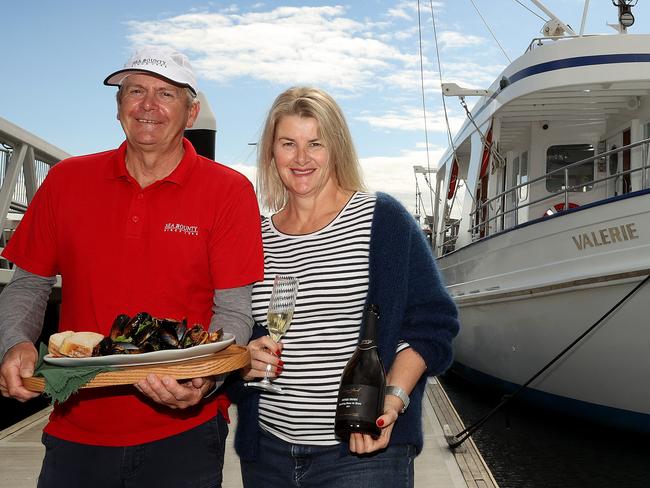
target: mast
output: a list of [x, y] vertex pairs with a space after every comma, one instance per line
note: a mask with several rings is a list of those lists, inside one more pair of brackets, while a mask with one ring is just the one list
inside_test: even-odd
[[581, 37], [583, 36], [586, 22], [587, 15], [589, 7], [589, 1], [591, 0], [585, 0], [584, 8], [583, 9], [583, 13], [582, 17], [580, 30], [579, 34]]

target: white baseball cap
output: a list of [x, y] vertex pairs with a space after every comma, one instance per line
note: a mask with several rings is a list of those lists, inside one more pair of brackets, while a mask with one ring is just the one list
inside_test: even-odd
[[124, 66], [125, 67], [109, 75], [104, 81], [104, 85], [115, 86], [120, 86], [124, 80], [130, 75], [136, 73], [151, 73], [156, 74], [175, 84], [188, 87], [196, 95], [198, 91], [197, 86], [196, 79], [190, 63], [188, 57], [181, 53], [165, 47], [155, 46], [149, 46], [141, 48], [134, 53]]

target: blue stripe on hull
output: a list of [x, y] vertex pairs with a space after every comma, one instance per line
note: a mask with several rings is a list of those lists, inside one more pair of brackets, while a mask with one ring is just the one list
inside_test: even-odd
[[[556, 395], [538, 390], [528, 388], [523, 391], [517, 397], [534, 406], [588, 420], [612, 427], [637, 432], [650, 433], [650, 415], [586, 402]], [[459, 363], [455, 362], [451, 370], [473, 383], [509, 393], [514, 392], [520, 385], [505, 381], [470, 368]]]
[[639, 63], [650, 62], [650, 54], [646, 53], [629, 53], [625, 54], [617, 54], [595, 55], [583, 56], [561, 59], [542, 63], [525, 68], [507, 77], [511, 84], [530, 76], [546, 72], [567, 68], [598, 65], [608, 64], [629, 63]]

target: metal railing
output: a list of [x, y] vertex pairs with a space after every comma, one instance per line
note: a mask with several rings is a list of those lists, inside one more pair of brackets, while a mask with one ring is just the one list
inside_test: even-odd
[[[521, 209], [534, 206], [547, 201], [551, 201], [561, 203], [561, 211], [569, 210], [570, 203], [570, 194], [590, 186], [596, 187], [598, 184], [612, 180], [616, 183], [627, 175], [640, 173], [640, 189], [646, 189], [649, 183], [648, 172], [650, 165], [648, 164], [650, 143], [650, 138], [601, 153], [595, 155], [554, 170], [526, 182], [511, 187], [484, 201], [475, 201], [475, 209], [469, 213], [469, 220], [475, 223], [468, 228], [473, 242], [486, 237], [492, 233], [501, 231], [524, 222], [517, 222], [509, 226], [505, 226], [505, 219], [507, 215], [517, 212]], [[609, 156], [632, 150], [639, 147], [643, 149], [641, 153], [641, 166], [621, 171], [602, 177], [580, 182], [574, 185], [570, 184], [570, 170], [579, 166], [600, 161], [607, 165]], [[531, 187], [538, 183], [545, 182], [555, 174], [562, 174], [564, 182], [560, 190], [548, 193], [538, 198], [522, 203], [520, 196], [524, 190], [530, 195]], [[450, 232], [451, 226], [446, 224], [440, 234], [438, 250], [443, 255], [455, 249], [457, 232]], [[591, 203], [612, 197], [607, 195], [602, 198], [595, 198]], [[507, 208], [506, 202], [510, 202], [513, 207]], [[458, 222], [454, 221], [452, 226], [458, 226]], [[562, 197], [560, 202], [558, 202], [558, 196]], [[622, 193], [630, 192], [629, 188]]]
[[25, 211], [37, 189], [43, 181], [50, 167], [62, 159], [69, 157], [67, 153], [23, 129], [0, 117], [0, 245], [4, 243], [7, 224], [7, 214], [11, 211], [20, 213]]
[[[10, 210], [22, 213], [25, 211], [29, 202], [25, 182], [24, 172], [19, 172], [10, 205]], [[0, 142], [0, 188], [5, 179], [10, 159], [13, 152], [13, 148], [5, 143]], [[51, 165], [43, 161], [36, 159], [35, 164], [36, 186], [38, 188], [44, 180]]]
[[575, 35], [569, 36], [565, 35], [563, 36], [552, 36], [533, 38], [530, 43], [525, 52], [531, 51], [536, 47], [544, 45], [544, 41], [560, 41], [570, 39], [590, 37], [602, 36], [602, 34], [590, 34], [588, 35]]

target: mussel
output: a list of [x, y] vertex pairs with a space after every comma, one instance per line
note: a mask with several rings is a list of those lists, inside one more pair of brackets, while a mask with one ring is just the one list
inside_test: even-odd
[[209, 332], [209, 335], [208, 342], [212, 343], [220, 341], [223, 337], [223, 330], [224, 329], [220, 328], [219, 329], [213, 332]]
[[123, 332], [123, 337], [132, 338], [133, 343], [139, 346], [145, 342], [149, 337], [155, 333], [158, 328], [159, 324], [158, 320], [155, 320], [148, 312], [140, 312], [133, 317], [124, 327]]
[[109, 337], [104, 337], [93, 349], [92, 356], [103, 356], [111, 354], [111, 352], [113, 345], [113, 340]]
[[149, 338], [139, 345], [140, 349], [145, 352], [152, 352], [161, 350], [166, 349], [171, 349], [161, 340], [160, 336], [156, 334], [157, 335], [151, 335]]
[[130, 321], [130, 317], [125, 314], [121, 314], [116, 317], [113, 323], [109, 335], [110, 339], [114, 341], [120, 337], [123, 337], [125, 325]]
[[181, 322], [170, 319], [161, 319], [157, 335], [161, 342], [161, 348], [168, 349], [176, 349], [181, 348], [181, 342], [186, 332], [187, 328], [185, 319]]
[[181, 342], [181, 347], [186, 348], [202, 344], [207, 343], [209, 339], [209, 333], [203, 329], [199, 324], [198, 324], [187, 330]]

